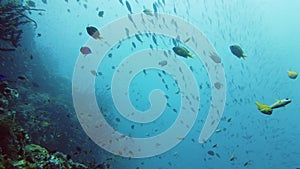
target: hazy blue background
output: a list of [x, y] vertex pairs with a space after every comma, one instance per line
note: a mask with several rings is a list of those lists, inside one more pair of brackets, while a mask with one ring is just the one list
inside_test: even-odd
[[[299, 112], [300, 92], [299, 77], [295, 80], [288, 79], [287, 70], [291, 69], [300, 72], [299, 64], [300, 60], [299, 54], [300, 44], [300, 0], [294, 0], [283, 1], [275, 0], [191, 0], [187, 1], [175, 0], [165, 0], [166, 4], [158, 8], [159, 12], [175, 15], [184, 19], [197, 26], [207, 37], [212, 43], [221, 57], [227, 78], [227, 97], [224, 118], [219, 125], [221, 132], [213, 135], [208, 143], [201, 145], [191, 139], [197, 140], [208, 110], [210, 91], [205, 84], [210, 81], [201, 63], [191, 63], [195, 67], [201, 68], [197, 75], [202, 79], [197, 79], [198, 83], [203, 83], [203, 87], [200, 91], [201, 95], [201, 109], [196, 123], [185, 140], [168, 152], [158, 156], [144, 159], [129, 159], [118, 157], [113, 157], [112, 168], [171, 168], [189, 168], [193, 169], [204, 168], [257, 168], [284, 169], [300, 167], [300, 139]], [[37, 7], [46, 9], [42, 16], [33, 13], [33, 18], [37, 20], [38, 26], [36, 33], [42, 33], [41, 37], [35, 39], [38, 51], [45, 54], [44, 59], [50, 64], [46, 67], [54, 74], [65, 77], [71, 80], [74, 67], [80, 49], [90, 37], [85, 30], [86, 26], [93, 25], [99, 28], [117, 19], [129, 15], [126, 6], [122, 6], [118, 0], [93, 0], [79, 1], [49, 0], [47, 4], [36, 0]], [[274, 110], [274, 114], [270, 116], [263, 115], [256, 108], [255, 101], [271, 104], [277, 99], [287, 98], [292, 98], [292, 103], [285, 108]], [[147, 83], [151, 85], [142, 87], [133, 82], [132, 88], [143, 93], [135, 96], [144, 101], [142, 105], [137, 105], [132, 97], [133, 104], [139, 108], [144, 109], [148, 106], [147, 98], [149, 88], [162, 87], [161, 83], [149, 83], [149, 79], [140, 77], [138, 83]], [[175, 117], [164, 115], [160, 122], [141, 129], [136, 126], [136, 133], [149, 133], [150, 135], [158, 133], [169, 126]], [[152, 9], [152, 4], [157, 1], [130, 0], [133, 13], [141, 13], [144, 7]], [[238, 59], [230, 53], [229, 48], [230, 44], [240, 44], [248, 57], [247, 60]], [[133, 50], [129, 43], [121, 48], [125, 54]], [[133, 134], [131, 130], [122, 128], [122, 123], [115, 126], [122, 131]], [[207, 152], [211, 149], [221, 157], [210, 156]], [[104, 18], [99, 17], [96, 8], [104, 11]], [[155, 79], [157, 72], [153, 71], [148, 75]], [[230, 157], [234, 152], [236, 159], [230, 162]], [[173, 102], [174, 106], [179, 102], [178, 98], [174, 98]], [[172, 82], [171, 77], [164, 77], [167, 82]], [[111, 104], [111, 100], [105, 100], [102, 104]], [[101, 79], [107, 83], [111, 79]], [[128, 42], [137, 41], [134, 37]], [[97, 85], [101, 85], [101, 81], [97, 81]], [[165, 113], [172, 112], [169, 108]], [[217, 148], [211, 147], [217, 143]], [[104, 36], [109, 39], [109, 34]], [[250, 165], [244, 166], [249, 161]], [[231, 118], [231, 122], [226, 121]]]

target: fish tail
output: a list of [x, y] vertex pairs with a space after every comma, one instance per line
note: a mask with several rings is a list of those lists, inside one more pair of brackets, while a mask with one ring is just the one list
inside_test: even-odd
[[241, 57], [245, 60], [248, 58], [246, 57], [248, 56], [244, 55]]
[[256, 101], [255, 103], [257, 106], [260, 111], [260, 108], [262, 105], [260, 102]]
[[98, 39], [100, 40], [103, 40], [104, 38], [100, 36], [99, 37]]
[[256, 104], [259, 110], [262, 111], [264, 108], [269, 107], [268, 105], [260, 103], [261, 102], [256, 101]]
[[259, 111], [265, 114], [270, 115], [272, 114], [273, 109], [269, 106], [265, 104], [260, 103], [257, 101], [256, 100], [256, 104]]

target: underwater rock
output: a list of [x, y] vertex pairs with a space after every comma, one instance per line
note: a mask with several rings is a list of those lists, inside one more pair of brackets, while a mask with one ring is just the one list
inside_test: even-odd
[[67, 155], [63, 154], [59, 152], [54, 152], [56, 153], [51, 154], [44, 148], [38, 145], [32, 144], [30, 144], [25, 146], [25, 159], [22, 159], [22, 163], [18, 162], [17, 164], [21, 164], [23, 167], [38, 168], [76, 168], [80, 169], [87, 168], [85, 165], [78, 163], [73, 162], [72, 160], [67, 158]]
[[9, 2], [11, 1], [4, 2], [0, 1], [1, 2], [0, 7], [0, 14], [1, 12], [0, 18], [1, 22], [0, 23], [0, 51], [15, 51], [16, 48], [21, 45], [19, 43], [21, 39], [21, 35], [23, 34], [22, 25], [30, 23], [34, 24], [35, 28], [37, 28], [37, 22], [29, 17], [26, 13], [31, 13], [31, 11], [44, 11], [46, 10], [31, 8], [36, 6], [35, 5], [33, 1], [26, 1], [31, 3], [24, 6], [22, 5], [22, 1], [18, 1]]
[[[5, 113], [7, 114], [2, 114], [0, 120], [0, 129], [1, 133], [0, 136], [0, 157], [1, 155], [5, 156], [6, 160], [9, 161], [17, 161], [21, 158], [24, 153], [24, 145], [28, 143], [30, 140], [29, 136], [25, 130], [17, 123], [16, 122], [15, 117], [15, 113]], [[3, 164], [2, 160], [1, 162], [0, 160], [0, 164]], [[9, 163], [12, 164], [12, 162]]]
[[9, 123], [1, 121], [0, 126], [1, 133], [0, 140], [0, 169], [5, 168], [69, 168], [84, 169], [89, 168], [83, 164], [74, 162], [68, 156], [64, 154], [59, 152], [51, 153], [45, 148], [35, 144], [26, 144], [26, 142], [29, 142], [29, 137], [22, 127], [15, 125], [11, 127]]
[[19, 92], [18, 94], [17, 90], [7, 87], [5, 89], [4, 87], [3, 94], [3, 95], [9, 98], [9, 99], [18, 98], [19, 96]]
[[41, 163], [43, 161], [48, 160], [50, 156], [48, 151], [44, 148], [38, 145], [32, 144], [30, 144], [25, 146], [25, 157], [27, 162], [30, 163]]
[[[39, 145], [31, 143], [31, 139], [28, 133], [21, 125], [16, 116], [19, 114], [23, 114], [24, 112], [18, 110], [17, 108], [20, 104], [13, 104], [18, 106], [12, 106], [12, 103], [15, 103], [14, 99], [19, 99], [19, 92], [15, 89], [11, 88], [7, 82], [2, 82], [0, 85], [0, 145], [0, 169], [9, 168], [73, 168], [84, 169], [88, 167], [80, 163], [73, 162], [70, 157], [66, 155], [59, 152], [50, 153], [47, 149]], [[43, 97], [48, 98], [47, 94], [41, 94]]]
[[1, 83], [0, 84], [0, 114], [4, 113], [6, 109], [14, 103], [15, 99], [19, 97], [19, 94], [17, 90], [15, 89], [11, 89], [13, 88], [8, 87], [8, 83], [5, 81]]

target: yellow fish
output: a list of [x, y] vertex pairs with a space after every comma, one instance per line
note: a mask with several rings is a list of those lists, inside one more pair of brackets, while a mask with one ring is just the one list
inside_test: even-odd
[[289, 77], [289, 78], [294, 79], [296, 79], [298, 75], [298, 73], [294, 71], [292, 71], [291, 70], [287, 72]]

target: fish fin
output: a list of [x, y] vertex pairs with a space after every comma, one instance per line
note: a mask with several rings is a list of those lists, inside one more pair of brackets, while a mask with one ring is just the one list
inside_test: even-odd
[[104, 38], [100, 36], [99, 37], [98, 39], [100, 40], [103, 40]]
[[244, 55], [241, 57], [245, 60], [248, 58], [246, 57], [248, 56]]
[[259, 111], [265, 114], [271, 115], [273, 110], [272, 107], [269, 106], [265, 104], [259, 103], [257, 100], [256, 104]]
[[193, 58], [193, 56], [190, 52], [188, 55], [188, 57]]
[[260, 102], [256, 101], [255, 103], [257, 106], [259, 110], [262, 105]]

